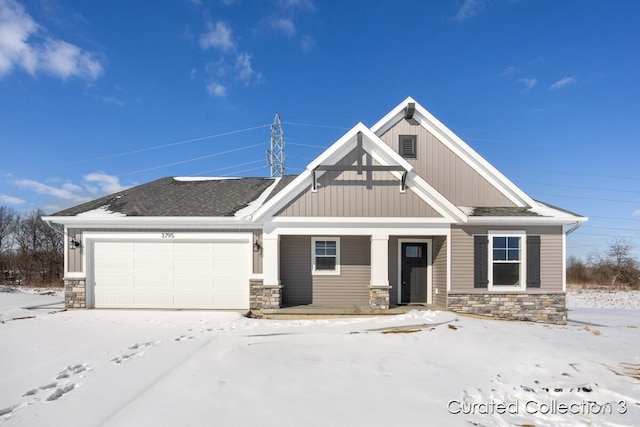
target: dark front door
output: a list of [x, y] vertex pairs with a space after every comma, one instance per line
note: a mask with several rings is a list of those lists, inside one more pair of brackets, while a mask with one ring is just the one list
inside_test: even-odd
[[427, 243], [402, 243], [401, 251], [402, 251], [401, 261], [402, 265], [401, 276], [402, 281], [401, 286], [401, 303], [427, 303]]

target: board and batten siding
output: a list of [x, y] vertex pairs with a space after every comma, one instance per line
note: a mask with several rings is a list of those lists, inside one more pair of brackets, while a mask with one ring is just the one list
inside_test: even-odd
[[[164, 232], [185, 233], [205, 233], [252, 232], [253, 236], [253, 242], [257, 241], [261, 242], [262, 236], [262, 230], [221, 229], [212, 230], [208, 229], [127, 229], [95, 228], [97, 229], [87, 229], [86, 232], [112, 232], [116, 233], [139, 232], [156, 232], [160, 233]], [[68, 244], [67, 259], [67, 272], [72, 273], [83, 273], [82, 259], [83, 246], [73, 249]], [[263, 271], [263, 258], [262, 251], [254, 251], [252, 258], [253, 274], [261, 274]], [[73, 237], [78, 241], [82, 242], [83, 229], [71, 228], [67, 230], [69, 242]]]
[[388, 280], [391, 287], [390, 294], [390, 305], [397, 305], [398, 301], [398, 289], [399, 269], [398, 258], [399, 260], [398, 244], [399, 238], [421, 240], [419, 239], [431, 240], [432, 248], [432, 258], [430, 261], [432, 268], [432, 303], [444, 307], [446, 306], [446, 282], [447, 278], [446, 249], [446, 237], [442, 236], [404, 236], [400, 237], [396, 236], [390, 236], [388, 249], [389, 253], [388, 268]]
[[446, 237], [442, 236], [437, 236], [432, 238], [432, 255], [433, 259], [432, 264], [432, 304], [434, 304], [442, 307], [446, 307], [447, 283], [447, 254]]
[[527, 235], [540, 235], [540, 269], [541, 283], [539, 288], [535, 288], [535, 291], [546, 292], [562, 291], [563, 275], [563, 230], [561, 226], [508, 227], [492, 226], [453, 226], [451, 231], [452, 271], [451, 292], [480, 291], [474, 288], [474, 235], [487, 235], [489, 230], [524, 230]]
[[[359, 176], [356, 171], [328, 171], [317, 178], [317, 191], [312, 191], [311, 186], [277, 213], [276, 216], [317, 217], [442, 217], [439, 213], [417, 195], [409, 187], [402, 193], [401, 188], [401, 180], [388, 171], [365, 171]], [[356, 154], [355, 149], [337, 164], [345, 166], [356, 164]], [[371, 158], [366, 152], [363, 158], [363, 165], [373, 164]]]
[[455, 205], [462, 206], [494, 206], [499, 207], [514, 206], [514, 204], [470, 166], [423, 127], [414, 120], [403, 119], [381, 136], [382, 140], [398, 153], [399, 135], [417, 135], [416, 150], [416, 159], [406, 158], [408, 162], [413, 165], [417, 174]]
[[340, 236], [340, 275], [311, 275], [312, 257], [311, 236], [280, 236], [280, 280], [283, 287], [283, 305], [321, 304], [342, 305], [368, 305], [369, 301], [370, 267], [370, 236]]

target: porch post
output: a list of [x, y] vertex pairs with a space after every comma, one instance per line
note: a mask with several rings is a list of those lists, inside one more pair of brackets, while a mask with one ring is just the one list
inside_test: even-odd
[[384, 310], [389, 309], [389, 295], [390, 289], [388, 277], [388, 253], [389, 235], [383, 234], [375, 234], [371, 236], [371, 271], [370, 294], [370, 307], [375, 310]]
[[259, 296], [257, 305], [259, 309], [276, 309], [282, 307], [282, 288], [279, 277], [279, 268], [280, 264], [279, 259], [279, 235], [274, 233], [272, 234], [263, 233], [262, 241], [263, 261], [263, 282], [261, 295]]

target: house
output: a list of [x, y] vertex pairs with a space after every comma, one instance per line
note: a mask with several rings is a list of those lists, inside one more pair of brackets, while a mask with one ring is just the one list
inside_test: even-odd
[[293, 305], [368, 306], [375, 311], [401, 304], [431, 304], [454, 311], [503, 318], [555, 323], [566, 323], [565, 284], [566, 236], [588, 218], [533, 200], [413, 99], [409, 97], [370, 128], [359, 122], [315, 159], [300, 175], [275, 178], [163, 178], [44, 217], [48, 221], [64, 225], [66, 307], [92, 308], [273, 309]]

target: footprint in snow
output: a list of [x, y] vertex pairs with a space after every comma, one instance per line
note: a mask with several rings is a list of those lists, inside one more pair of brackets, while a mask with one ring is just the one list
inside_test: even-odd
[[181, 341], [195, 339], [195, 336], [191, 336], [181, 335], [181, 336], [174, 339], [174, 341]]
[[127, 348], [127, 350], [133, 350], [132, 352], [128, 352], [120, 355], [111, 360], [117, 364], [121, 364], [135, 357], [140, 357], [144, 354], [144, 350], [157, 344], [159, 342], [154, 342], [148, 341], [150, 342], [137, 343]]

